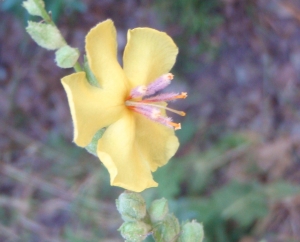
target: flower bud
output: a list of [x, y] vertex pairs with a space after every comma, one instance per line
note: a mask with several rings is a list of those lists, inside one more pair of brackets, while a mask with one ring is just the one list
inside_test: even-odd
[[163, 221], [159, 222], [154, 225], [153, 232], [153, 236], [156, 242], [175, 242], [180, 232], [180, 226], [177, 218], [172, 214], [168, 214]]
[[181, 232], [179, 237], [178, 242], [202, 242], [204, 238], [204, 232], [202, 224], [195, 222], [197, 221], [191, 221], [193, 222], [188, 222], [182, 225], [182, 227]]
[[161, 198], [161, 199], [156, 200], [152, 202], [150, 206], [149, 211], [150, 218], [152, 223], [155, 223], [163, 220], [167, 214], [169, 210], [168, 207], [168, 203], [166, 199], [165, 198]]
[[119, 229], [123, 238], [127, 240], [125, 241], [136, 242], [140, 242], [144, 240], [147, 236], [150, 230], [151, 230], [151, 226], [141, 221], [135, 221], [133, 222], [124, 222], [120, 228]]
[[38, 23], [30, 21], [28, 21], [28, 25], [26, 28], [26, 30], [35, 42], [42, 47], [47, 49], [52, 50], [58, 49], [66, 45], [66, 44], [58, 29], [54, 26], [49, 24], [43, 23]]
[[118, 210], [121, 215], [123, 220], [126, 221], [133, 221], [140, 220], [144, 218], [146, 214], [146, 204], [143, 198], [140, 194], [132, 192], [130, 192], [124, 191], [119, 197], [116, 201], [116, 205]]
[[28, 12], [29, 14], [42, 17], [42, 13], [40, 9], [45, 7], [45, 4], [43, 0], [37, 0], [37, 1], [39, 5], [38, 6], [34, 0], [26, 0], [28, 1], [24, 1], [22, 5]]
[[74, 66], [78, 59], [80, 54], [79, 53], [78, 49], [70, 47], [71, 46], [66, 45], [57, 50], [55, 54], [55, 60], [58, 66], [62, 68], [70, 68]]

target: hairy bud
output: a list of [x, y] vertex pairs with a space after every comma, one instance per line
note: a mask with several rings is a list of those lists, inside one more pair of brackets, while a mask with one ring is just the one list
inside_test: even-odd
[[178, 242], [202, 242], [204, 238], [204, 232], [202, 224], [195, 222], [197, 221], [191, 221], [193, 222], [188, 222], [182, 225], [182, 228], [181, 233], [179, 237]]
[[168, 203], [166, 199], [165, 198], [161, 198], [161, 199], [156, 200], [151, 203], [149, 210], [149, 215], [152, 223], [155, 223], [163, 220], [167, 214], [169, 210], [168, 207]]
[[119, 230], [120, 231], [123, 238], [127, 240], [125, 241], [136, 242], [140, 242], [144, 240], [148, 235], [149, 232], [151, 228], [151, 226], [150, 226], [145, 223], [141, 221], [136, 221], [132, 222], [127, 222], [123, 223]]
[[116, 201], [116, 206], [124, 221], [134, 221], [143, 219], [146, 215], [146, 205], [145, 201], [141, 195], [137, 193], [124, 191], [119, 197]]
[[78, 49], [70, 47], [71, 46], [66, 45], [57, 50], [55, 54], [55, 60], [58, 66], [62, 68], [70, 68], [74, 66], [78, 59], [80, 54], [79, 53]]
[[40, 9], [45, 7], [45, 4], [43, 0], [37, 0], [37, 4], [34, 0], [26, 0], [28, 1], [24, 1], [22, 5], [28, 12], [30, 14], [35, 16], [39, 16], [42, 17], [42, 13]]
[[30, 21], [28, 21], [28, 25], [26, 28], [26, 30], [35, 42], [42, 47], [47, 49], [49, 50], [53, 50], [58, 49], [66, 45], [66, 44], [58, 29], [54, 26], [49, 24], [43, 23], [38, 23]]
[[175, 242], [180, 232], [180, 226], [177, 218], [172, 214], [168, 214], [163, 221], [159, 222], [154, 225], [153, 232], [153, 236], [156, 242]]

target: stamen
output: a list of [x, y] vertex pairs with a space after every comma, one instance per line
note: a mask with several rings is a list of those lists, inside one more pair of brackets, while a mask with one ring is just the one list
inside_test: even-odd
[[180, 93], [182, 94], [174, 93], [166, 93], [158, 95], [153, 97], [147, 98], [144, 99], [143, 102], [152, 102], [173, 101], [177, 99], [185, 99], [187, 97], [187, 93], [185, 92]]
[[145, 96], [153, 95], [154, 94], [158, 91], [163, 89], [168, 86], [171, 82], [172, 78], [173, 80], [174, 75], [170, 73], [166, 74], [165, 74], [159, 77], [154, 81], [150, 83], [147, 87], [147, 90]]
[[176, 123], [172, 122], [172, 118], [168, 117], [166, 117], [160, 116], [157, 120], [158, 122], [167, 126], [176, 129], [174, 130], [178, 130], [181, 129], [181, 125], [180, 123]]
[[126, 99], [125, 104], [129, 109], [144, 116], [149, 119], [176, 130], [181, 129], [181, 123], [174, 123], [171, 117], [166, 116], [160, 111], [163, 109], [177, 114], [181, 116], [185, 116], [186, 114], [185, 112], [172, 109], [168, 107], [162, 102], [166, 102], [173, 101], [177, 99], [184, 99], [188, 96], [186, 92], [178, 93], [168, 93], [156, 95], [151, 97], [146, 97], [154, 94], [169, 85], [174, 76], [170, 73], [161, 76], [147, 86], [138, 86], [132, 89], [128, 98]]
[[128, 101], [128, 100], [124, 103], [128, 106], [137, 106], [135, 107], [142, 106], [149, 106], [156, 107], [161, 109], [165, 109], [169, 111], [177, 114], [181, 116], [185, 116], [186, 114], [185, 112], [176, 110], [174, 109], [169, 108], [165, 106], [155, 104], [151, 103], [145, 103], [142, 101], [138, 102]]
[[173, 126], [175, 130], [180, 130], [181, 128], [181, 124], [179, 123], [170, 122], [170, 126], [171, 124]]
[[136, 105], [134, 106], [129, 106], [129, 108], [136, 112], [141, 114], [155, 121], [157, 121], [155, 120], [161, 116], [161, 111], [157, 108], [149, 106], [144, 106], [146, 105], [140, 106], [136, 106]]

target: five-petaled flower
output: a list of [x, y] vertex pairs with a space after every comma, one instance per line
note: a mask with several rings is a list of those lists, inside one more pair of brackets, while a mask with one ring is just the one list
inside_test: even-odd
[[62, 78], [62, 83], [66, 91], [74, 125], [74, 142], [79, 146], [84, 147], [88, 145], [97, 131], [103, 128], [108, 127], [97, 145], [97, 155], [109, 171], [112, 185], [139, 192], [149, 187], [154, 187], [158, 184], [153, 180], [151, 172], [155, 171], [158, 167], [165, 165], [175, 153], [179, 145], [178, 139], [174, 134], [174, 129], [180, 129], [180, 124], [174, 123], [166, 114], [166, 110], [185, 116], [185, 113], [168, 108], [166, 102], [180, 98], [186, 98], [186, 93], [177, 93], [155, 94], [168, 85], [173, 77], [169, 72], [175, 62], [178, 50], [172, 39], [166, 34], [150, 28], [136, 28], [128, 32], [128, 41], [124, 51], [123, 62], [123, 70], [117, 60], [117, 53], [116, 30], [111, 20], [106, 20], [92, 29], [86, 37], [86, 50], [87, 58], [90, 68], [98, 81], [100, 87], [98, 88], [89, 84], [85, 72], [78, 72]]

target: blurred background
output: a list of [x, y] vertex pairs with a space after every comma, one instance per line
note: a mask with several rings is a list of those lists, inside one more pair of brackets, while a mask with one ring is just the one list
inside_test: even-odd
[[[175, 157], [164, 167], [159, 169], [154, 175], [160, 187], [142, 192], [148, 202], [164, 196], [170, 201], [170, 208], [180, 220], [196, 219], [204, 224], [207, 242], [300, 242], [300, 16], [300, 0], [184, 0], [163, 1], [147, 0], [63, 0], [46, 0], [46, 7], [69, 43], [84, 53], [84, 39], [89, 29], [101, 21], [111, 17], [117, 26], [120, 60], [126, 41], [126, 31], [131, 28], [147, 26], [164, 31], [174, 38], [180, 50], [177, 62], [172, 71], [175, 75], [172, 90], [188, 91], [188, 99], [171, 105], [187, 112], [187, 117], [175, 119], [182, 123], [182, 129], [177, 132], [181, 145]], [[0, 5], [0, 241], [33, 241], [70, 241], [74, 242], [123, 241], [117, 229], [122, 222], [114, 204], [117, 197], [123, 190], [116, 187], [110, 187], [108, 173], [98, 159], [72, 143], [73, 129], [67, 99], [59, 79], [73, 71], [59, 69], [54, 62], [54, 52], [44, 50], [36, 45], [24, 30], [28, 19], [38, 20], [29, 16], [21, 6], [21, 0], [1, 0]]]

